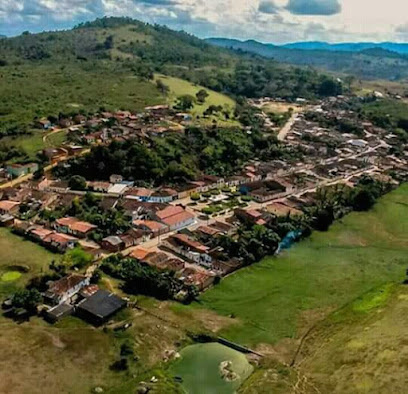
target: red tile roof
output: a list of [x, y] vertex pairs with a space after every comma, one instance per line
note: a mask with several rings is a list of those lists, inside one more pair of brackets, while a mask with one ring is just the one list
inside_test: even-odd
[[11, 201], [7, 200], [4, 200], [0, 201], [0, 210], [7, 211], [9, 211], [16, 207], [20, 205], [20, 202]]
[[134, 249], [129, 255], [131, 257], [139, 260], [143, 260], [150, 252], [142, 248], [136, 248], [138, 249]]
[[166, 225], [170, 227], [175, 225], [181, 223], [185, 222], [194, 218], [194, 215], [186, 211], [183, 211], [183, 212], [173, 215], [167, 218], [162, 220]]
[[132, 223], [137, 227], [141, 227], [142, 226], [146, 227], [153, 232], [162, 230], [163, 229], [167, 226], [159, 222], [148, 220], [136, 220]]
[[169, 238], [174, 238], [178, 242], [186, 246], [198, 251], [202, 253], [204, 253], [208, 251], [208, 247], [193, 239], [184, 234], [176, 234]]
[[53, 293], [55, 294], [62, 295], [82, 282], [86, 279], [86, 276], [74, 274], [72, 274], [52, 283], [48, 291]]

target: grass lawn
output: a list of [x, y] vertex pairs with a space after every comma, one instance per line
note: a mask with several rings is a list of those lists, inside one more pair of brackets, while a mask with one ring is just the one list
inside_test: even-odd
[[408, 184], [381, 199], [372, 211], [364, 213], [352, 213], [336, 224], [326, 233], [315, 232], [312, 237], [298, 244], [277, 258], [271, 257], [238, 272], [225, 279], [217, 286], [203, 294], [201, 301], [202, 305], [224, 315], [234, 315], [239, 323], [223, 329], [220, 333], [230, 339], [253, 346], [262, 343], [273, 344], [284, 338], [297, 338], [299, 334], [332, 311], [357, 298], [362, 294], [387, 282], [399, 281], [404, 277], [407, 266], [408, 238]]
[[[232, 113], [235, 107], [235, 101], [229, 97], [225, 95], [211, 90], [198, 85], [194, 85], [188, 81], [173, 77], [162, 75], [156, 75], [155, 80], [159, 79], [170, 88], [169, 99], [170, 103], [173, 104], [177, 101], [177, 97], [184, 95], [191, 95], [195, 97], [196, 93], [201, 89], [205, 89], [209, 95], [206, 99], [205, 103], [203, 105], [196, 103], [191, 111], [190, 111], [194, 117], [198, 116], [202, 116], [204, 111], [211, 105], [222, 106], [228, 108]], [[215, 119], [220, 125], [233, 126], [239, 124], [235, 121], [231, 120], [226, 120], [223, 115], [218, 116], [213, 116], [207, 119], [198, 119], [197, 122], [206, 124], [210, 123]]]
[[[59, 258], [59, 256], [52, 253], [34, 243], [11, 233], [8, 229], [0, 228], [0, 296], [9, 294], [14, 291], [17, 287], [22, 287], [31, 278], [47, 270], [49, 265], [53, 259]], [[17, 278], [16, 274], [20, 274]]]
[[[253, 368], [243, 354], [220, 344], [216, 343], [207, 343], [205, 344], [197, 344], [188, 346], [180, 352], [181, 358], [171, 366], [170, 371], [173, 376], [180, 376], [183, 380], [182, 385], [187, 393], [194, 394], [233, 394], [252, 372]], [[222, 378], [220, 370], [220, 364], [225, 361], [231, 361], [231, 370], [237, 375], [235, 380], [229, 381]]]

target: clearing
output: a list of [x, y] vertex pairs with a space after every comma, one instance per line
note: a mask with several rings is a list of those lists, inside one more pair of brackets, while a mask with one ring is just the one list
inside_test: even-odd
[[[203, 104], [195, 104], [193, 109], [190, 111], [194, 117], [201, 117], [203, 113], [210, 105], [221, 106], [233, 113], [236, 103], [232, 98], [199, 85], [195, 85], [188, 81], [177, 78], [159, 74], [155, 75], [155, 80], [162, 80], [164, 84], [169, 87], [170, 91], [168, 99], [172, 105], [177, 101], [177, 97], [184, 95], [190, 95], [194, 97], [198, 91], [202, 89], [206, 90], [209, 95]], [[212, 116], [207, 119], [202, 119], [207, 123], [216, 120], [220, 125], [232, 126], [237, 124], [235, 121], [226, 119], [222, 114], [218, 116]]]

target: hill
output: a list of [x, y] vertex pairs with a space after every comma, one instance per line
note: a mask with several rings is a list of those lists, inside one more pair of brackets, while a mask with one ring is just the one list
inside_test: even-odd
[[276, 60], [276, 61], [303, 66], [310, 66], [330, 71], [351, 74], [363, 79], [377, 79], [400, 80], [404, 79], [408, 77], [408, 57], [395, 51], [396, 47], [391, 45], [387, 47], [352, 44], [338, 48], [335, 46], [328, 47], [325, 43], [307, 43], [291, 44], [284, 46], [278, 46], [271, 44], [265, 44], [253, 40], [245, 41], [233, 40], [222, 38], [211, 38], [206, 40], [209, 43], [217, 46], [255, 54]]
[[[103, 18], [77, 26], [72, 30], [35, 34], [25, 33], [17, 37], [2, 39], [0, 43], [0, 137], [18, 138], [22, 135], [33, 134], [32, 126], [35, 118], [52, 116], [57, 117], [61, 114], [92, 113], [102, 108], [109, 110], [119, 109], [136, 111], [147, 105], [167, 102], [167, 98], [156, 87], [154, 75], [158, 73], [178, 78], [232, 97], [244, 96], [249, 97], [271, 96], [293, 99], [300, 96], [309, 98], [338, 92], [339, 87], [331, 78], [311, 70], [293, 68], [264, 58], [215, 47], [187, 33], [173, 31], [164, 26], [150, 25], [128, 18]], [[324, 83], [329, 79], [331, 84]], [[335, 89], [327, 91], [327, 87]], [[178, 90], [176, 94], [184, 94]], [[0, 143], [0, 151], [4, 150]]]
[[386, 42], [378, 43], [368, 42], [346, 43], [336, 43], [332, 44], [326, 42], [315, 41], [311, 42], [299, 42], [282, 45], [282, 47], [293, 49], [318, 50], [339, 51], [356, 52], [360, 52], [367, 49], [384, 49], [384, 50], [396, 52], [400, 54], [408, 54], [408, 43], [400, 43]]

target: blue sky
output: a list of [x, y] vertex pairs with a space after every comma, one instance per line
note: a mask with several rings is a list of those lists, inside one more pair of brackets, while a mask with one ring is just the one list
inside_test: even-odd
[[226, 37], [242, 39], [255, 39], [265, 42], [281, 43], [299, 41], [321, 40], [334, 42], [351, 41], [408, 41], [408, 0], [213, 0], [0, 0], [0, 34], [16, 35], [26, 30], [33, 32], [69, 28], [80, 22], [94, 19], [105, 15], [112, 16], [127, 16], [153, 23], [165, 24], [172, 28], [189, 32], [201, 37]]

